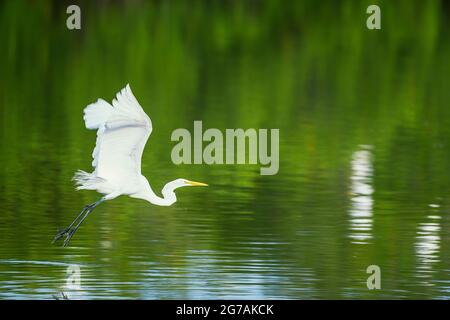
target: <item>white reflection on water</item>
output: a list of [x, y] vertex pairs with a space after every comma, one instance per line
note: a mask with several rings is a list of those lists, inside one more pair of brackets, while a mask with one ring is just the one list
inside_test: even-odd
[[352, 243], [361, 244], [366, 244], [372, 238], [373, 212], [373, 200], [372, 195], [374, 191], [372, 185], [373, 167], [371, 150], [371, 146], [361, 145], [359, 150], [353, 153], [351, 165], [352, 170], [350, 190], [351, 194], [350, 219], [350, 237]]
[[[434, 271], [433, 268], [433, 264], [439, 262], [440, 244], [441, 239], [439, 234], [441, 229], [440, 224], [440, 216], [436, 215], [429, 215], [426, 222], [419, 224], [417, 232], [415, 248], [416, 256], [418, 260], [418, 264], [417, 268], [419, 277], [429, 278]], [[426, 281], [426, 285], [433, 285], [433, 284]]]
[[[187, 256], [183, 257], [184, 267], [162, 268], [152, 265], [142, 273], [143, 279], [141, 294], [145, 298], [158, 298], [211, 299], [218, 296], [222, 299], [282, 299], [286, 294], [307, 299], [313, 299], [317, 293], [314, 285], [317, 280], [312, 269], [295, 266], [288, 263], [281, 265], [278, 260], [270, 259], [265, 248], [251, 247], [256, 251], [245, 257], [237, 257], [230, 251], [219, 252], [212, 250], [190, 250]], [[260, 242], [262, 246], [276, 247], [280, 243], [272, 242]], [[251, 244], [255, 242], [243, 242], [243, 244]], [[174, 259], [181, 258], [175, 256]]]

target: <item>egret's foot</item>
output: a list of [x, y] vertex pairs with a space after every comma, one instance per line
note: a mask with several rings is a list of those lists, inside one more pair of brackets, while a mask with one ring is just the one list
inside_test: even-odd
[[58, 241], [66, 235], [70, 230], [70, 228], [65, 228], [65, 229], [58, 231], [58, 232], [54, 238], [52, 242], [53, 244]]
[[64, 240], [63, 247], [66, 247], [69, 243], [72, 237], [76, 230], [76, 228], [72, 229], [70, 229], [66, 234], [66, 239]]
[[102, 202], [105, 201], [104, 197], [92, 204], [85, 206], [75, 219], [68, 227], [63, 230], [59, 231], [54, 238], [52, 242], [53, 243], [65, 237], [63, 244], [63, 247], [66, 247], [69, 243], [73, 235], [77, 230], [85, 219], [91, 213], [94, 208]]
[[55, 237], [52, 243], [54, 243], [60, 240], [64, 237], [65, 237], [63, 244], [63, 247], [66, 247], [69, 243], [74, 234], [77, 229], [78, 228], [67, 228], [58, 232]]

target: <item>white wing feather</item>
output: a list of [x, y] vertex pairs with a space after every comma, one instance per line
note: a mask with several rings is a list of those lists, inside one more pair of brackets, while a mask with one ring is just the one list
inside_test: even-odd
[[116, 98], [112, 102], [112, 106], [105, 101], [101, 99], [85, 108], [84, 113], [85, 124], [88, 129], [98, 129], [97, 136], [96, 145], [92, 154], [93, 160], [92, 164], [95, 169], [94, 174], [98, 177], [111, 181], [124, 178], [129, 178], [141, 174], [141, 161], [142, 155], [146, 142], [152, 131], [152, 124], [150, 119], [144, 111], [134, 96], [128, 84], [124, 89], [117, 93]]

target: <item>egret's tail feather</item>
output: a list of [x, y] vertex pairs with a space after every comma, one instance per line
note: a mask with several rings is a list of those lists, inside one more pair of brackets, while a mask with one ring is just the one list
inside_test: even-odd
[[83, 119], [85, 120], [85, 124], [87, 129], [97, 129], [103, 125], [107, 121], [114, 109], [109, 103], [102, 99], [98, 99], [97, 102], [88, 105], [84, 110], [84, 115]]
[[75, 174], [73, 178], [77, 187], [76, 186], [76, 190], [96, 190], [100, 183], [104, 182], [104, 179], [98, 177], [94, 174], [85, 172], [86, 171], [78, 170]]

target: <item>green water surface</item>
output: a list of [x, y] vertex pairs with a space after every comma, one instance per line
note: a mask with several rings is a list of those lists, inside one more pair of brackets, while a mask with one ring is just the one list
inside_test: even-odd
[[[241, 298], [313, 299], [450, 298], [450, 9], [446, 1], [360, 1], [129, 1], [78, 2], [82, 11], [82, 30], [66, 29], [66, 8], [72, 1], [2, 1], [0, 10], [0, 299], [49, 299], [65, 297], [72, 299], [117, 298], [147, 299], [176, 298], [214, 299]], [[88, 218], [66, 248], [50, 244], [58, 228], [66, 226], [85, 205], [100, 198], [95, 191], [75, 191], [71, 179], [76, 169], [91, 170], [91, 156], [96, 132], [85, 130], [81, 110], [99, 97], [109, 100], [128, 82], [153, 122], [153, 131], [143, 155], [142, 170], [158, 193], [167, 181], [180, 177], [209, 183], [209, 188], [185, 188], [177, 190], [178, 202], [170, 207], [158, 207], [141, 200], [123, 197], [101, 204]], [[260, 165], [174, 165], [171, 160], [171, 132], [177, 128], [193, 129], [193, 121], [202, 119], [204, 128], [280, 128], [280, 167], [277, 176], [260, 176]], [[377, 3], [382, 9], [382, 30], [366, 29], [366, 6]], [[381, 270], [381, 290], [367, 290], [367, 266], [376, 264]], [[68, 283], [70, 266], [79, 266], [81, 281], [78, 290]]]

